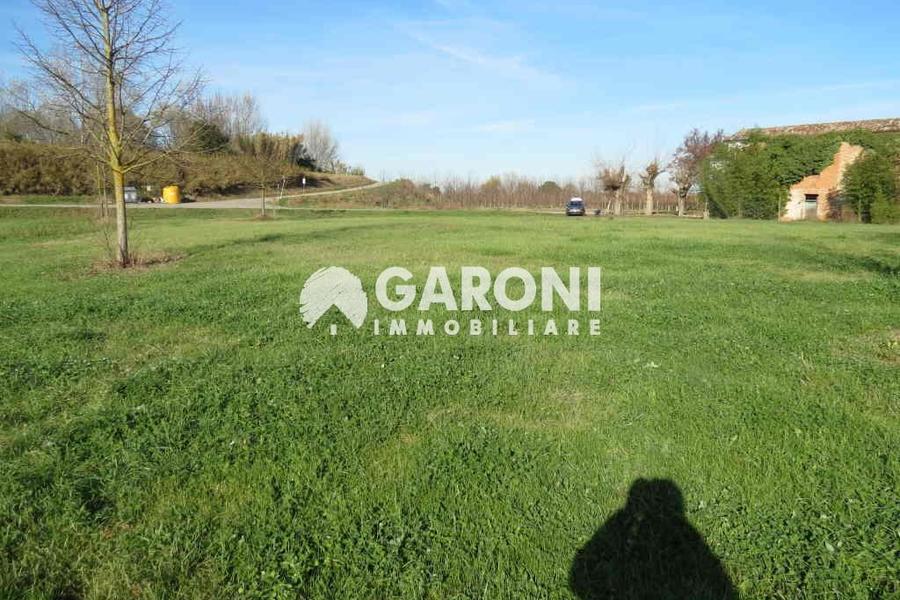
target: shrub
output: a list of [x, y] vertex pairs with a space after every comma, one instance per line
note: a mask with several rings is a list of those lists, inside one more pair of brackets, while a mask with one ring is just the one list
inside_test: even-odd
[[0, 146], [0, 194], [82, 194], [92, 192], [96, 187], [96, 170], [88, 160], [64, 149], [51, 146], [30, 143], [2, 142]]
[[898, 189], [895, 169], [890, 159], [881, 152], [869, 151], [848, 168], [844, 176], [843, 189], [844, 201], [851, 206], [864, 222], [874, 222], [873, 205], [877, 198], [881, 198], [883, 204], [889, 208], [896, 202]]
[[555, 181], [550, 180], [542, 182], [538, 189], [539, 192], [545, 194], [558, 194], [562, 192], [562, 189]]
[[701, 171], [701, 191], [708, 203], [710, 212], [714, 216], [723, 218], [734, 217], [744, 217], [758, 219], [769, 219], [777, 217], [779, 211], [786, 198], [786, 189], [779, 180], [780, 176], [772, 167], [772, 157], [763, 144], [753, 144], [747, 147], [739, 148], [722, 145], [714, 151], [712, 160], [706, 162]]
[[870, 219], [872, 223], [893, 223], [900, 220], [900, 207], [896, 200], [891, 200], [883, 191], [879, 190], [876, 194], [870, 208]]
[[229, 141], [229, 137], [224, 133], [219, 125], [211, 122], [200, 120], [195, 120], [188, 125], [188, 135], [192, 142], [189, 149], [196, 152], [219, 152], [228, 147]]

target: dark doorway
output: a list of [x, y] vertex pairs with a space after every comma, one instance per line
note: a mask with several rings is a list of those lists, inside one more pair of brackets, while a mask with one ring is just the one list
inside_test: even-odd
[[819, 194], [805, 194], [804, 207], [804, 218], [808, 220], [817, 220], [818, 216], [818, 206]]
[[659, 479], [638, 479], [631, 486], [626, 506], [611, 516], [577, 554], [570, 570], [570, 588], [582, 600], [644, 600], [677, 599], [736, 600], [738, 595], [722, 564], [711, 551], [700, 534], [685, 518], [682, 493], [673, 481]]

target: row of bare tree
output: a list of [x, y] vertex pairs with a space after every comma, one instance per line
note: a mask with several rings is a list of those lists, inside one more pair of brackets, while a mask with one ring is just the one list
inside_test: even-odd
[[[420, 184], [417, 191], [432, 205], [451, 208], [559, 208], [571, 197], [582, 197], [590, 210], [609, 215], [642, 214], [708, 215], [702, 196], [698, 192], [701, 166], [717, 144], [723, 141], [724, 137], [721, 131], [712, 134], [695, 129], [687, 134], [669, 161], [656, 158], [650, 161], [638, 173], [629, 173], [624, 160], [614, 163], [599, 161], [595, 163], [594, 176], [560, 184], [554, 181], [540, 181], [512, 174], [492, 177], [481, 183], [470, 180], [450, 179], [443, 181]], [[660, 176], [667, 173], [669, 188], [659, 189]]]
[[[480, 208], [559, 209], [572, 197], [582, 197], [590, 211], [598, 211], [602, 214], [639, 214], [647, 212], [649, 194], [633, 185], [621, 186], [615, 189], [604, 186], [602, 181], [588, 179], [560, 184], [554, 181], [542, 181], [511, 174], [500, 177], [495, 176], [482, 183], [469, 180], [451, 179], [420, 184], [418, 190], [430, 204], [444, 208]], [[650, 202], [652, 203], [651, 214], [677, 214], [681, 202], [674, 190], [653, 190]], [[683, 202], [683, 214], [702, 214], [703, 207], [697, 195], [691, 194]]]
[[[575, 196], [583, 198], [591, 209], [609, 215], [640, 214], [650, 215], [664, 213], [685, 216], [690, 214], [707, 216], [707, 209], [698, 191], [701, 166], [717, 144], [724, 140], [722, 131], [712, 134], [695, 129], [688, 133], [669, 161], [656, 158], [648, 162], [640, 172], [632, 174], [627, 169], [624, 160], [612, 164], [602, 161], [596, 161], [594, 177], [560, 185], [553, 181], [541, 182], [512, 174], [492, 177], [482, 183], [455, 179], [420, 185], [419, 191], [425, 193], [432, 203], [447, 207], [470, 208], [558, 208], [568, 199]], [[669, 188], [660, 190], [657, 184], [664, 173], [668, 174]]]
[[[723, 141], [724, 135], [721, 130], [713, 134], [694, 129], [686, 135], [670, 160], [666, 163], [657, 157], [648, 162], [637, 175], [641, 190], [645, 197], [642, 214], [650, 215], [656, 212], [657, 182], [661, 175], [668, 173], [672, 188], [670, 192], [677, 197], [677, 216], [685, 216], [688, 211], [688, 199], [697, 193], [701, 167], [716, 145]], [[615, 215], [625, 214], [624, 196], [632, 186], [633, 178], [626, 168], [624, 159], [614, 165], [599, 160], [596, 165], [596, 178], [601, 188], [611, 199], [610, 212]], [[704, 205], [703, 211], [704, 217], [708, 216], [708, 212]]]

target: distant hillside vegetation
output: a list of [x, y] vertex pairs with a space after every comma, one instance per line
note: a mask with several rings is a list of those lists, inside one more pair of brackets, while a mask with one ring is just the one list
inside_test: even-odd
[[[98, 179], [98, 171], [94, 163], [85, 157], [59, 146], [26, 142], [0, 141], [0, 194], [43, 194], [62, 195], [95, 194], [104, 181]], [[224, 153], [212, 154], [191, 153], [180, 156], [177, 164], [166, 157], [139, 171], [129, 175], [127, 185], [151, 186], [180, 185], [185, 194], [201, 196], [241, 193], [259, 187], [242, 156]], [[317, 173], [296, 165], [285, 165], [286, 187], [299, 187], [304, 176], [308, 187], [329, 187], [337, 185], [361, 185], [369, 181], [363, 176]], [[280, 179], [271, 185], [280, 185]]]

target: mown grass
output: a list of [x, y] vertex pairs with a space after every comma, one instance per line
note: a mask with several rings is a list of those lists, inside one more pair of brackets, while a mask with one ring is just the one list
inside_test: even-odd
[[4, 195], [0, 196], [0, 204], [84, 204], [97, 203], [97, 198], [93, 196], [81, 195], [54, 195], [45, 194], [41, 195]]
[[[177, 262], [135, 272], [95, 272], [91, 266], [101, 257], [94, 223], [75, 211], [6, 208], [0, 214], [0, 369], [0, 595], [11, 597], [568, 598], [603, 591], [604, 575], [582, 579], [596, 560], [665, 597], [676, 574], [703, 598], [703, 571], [682, 575], [642, 561], [659, 555], [666, 510], [635, 511], [628, 490], [680, 490], [685, 508], [672, 532], [693, 528], [697, 539], [676, 549], [679, 559], [708, 552], [735, 592], [745, 598], [897, 597], [899, 400], [898, 228], [883, 226], [621, 219], [567, 219], [542, 215], [303, 211], [261, 222], [239, 212], [132, 211], [137, 246], [184, 256]], [[378, 337], [345, 326], [332, 338], [325, 322], [307, 330], [298, 313], [298, 293], [308, 274], [327, 265], [342, 265], [360, 276], [368, 292], [384, 266], [405, 265], [422, 281], [429, 265], [482, 265], [489, 268], [594, 265], [605, 268], [601, 337]], [[515, 317], [544, 319], [538, 309]], [[389, 316], [373, 306], [368, 318]]]

